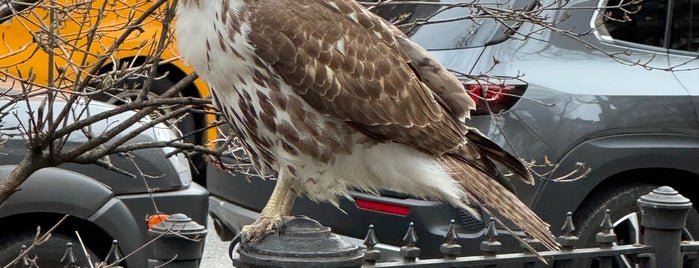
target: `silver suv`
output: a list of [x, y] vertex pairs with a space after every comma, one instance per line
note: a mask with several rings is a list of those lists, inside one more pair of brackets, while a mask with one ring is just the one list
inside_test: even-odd
[[[66, 215], [70, 216], [59, 225], [47, 242], [30, 251], [29, 257], [38, 256], [37, 263], [42, 268], [63, 267], [60, 262], [68, 242], [73, 243], [77, 266], [90, 267], [80, 245], [85, 246], [93, 261], [104, 260], [112, 245], [112, 240], [117, 240], [122, 256], [132, 253], [122, 265], [131, 268], [152, 267], [148, 258], [152, 252], [147, 231], [147, 217], [159, 213], [172, 214], [181, 212], [203, 226], [207, 224], [208, 190], [192, 181], [189, 165], [184, 156], [178, 155], [167, 157], [174, 149], [166, 148], [154, 148], [134, 151], [127, 157], [123, 155], [112, 155], [110, 159], [113, 165], [127, 173], [111, 171], [95, 164], [64, 164], [54, 168], [41, 169], [30, 176], [10, 198], [0, 206], [0, 266], [6, 265], [18, 255], [22, 245], [31, 246], [39, 226], [44, 233]], [[18, 135], [16, 128], [27, 124], [30, 110], [36, 112], [42, 100], [23, 101], [11, 106], [6, 106], [8, 100], [0, 96], [0, 113], [6, 114], [0, 118], [0, 180], [4, 180], [27, 153], [26, 141]], [[170, 129], [161, 124], [136, 136], [128, 142], [170, 141], [176, 136]], [[132, 115], [128, 112], [92, 125], [92, 130], [109, 129], [110, 125]], [[116, 108], [115, 106], [91, 100], [88, 107], [89, 114], [95, 114]], [[81, 130], [70, 135], [66, 148], [86, 142], [86, 136]], [[60, 111], [65, 104], [57, 98], [54, 107]], [[126, 174], [147, 174], [143, 177], [133, 178]], [[81, 119], [70, 117], [70, 121]], [[78, 240], [78, 233], [83, 243]]]

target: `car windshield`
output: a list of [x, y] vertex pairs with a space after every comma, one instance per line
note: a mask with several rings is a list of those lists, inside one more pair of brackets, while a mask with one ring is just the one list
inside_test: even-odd
[[[483, 6], [492, 6], [505, 9], [519, 9], [533, 6], [534, 0], [424, 0], [420, 1], [393, 1], [380, 4], [372, 8], [373, 12], [393, 23], [409, 35], [411, 39], [429, 50], [437, 50], [478, 47], [501, 42], [508, 38], [505, 26], [493, 19], [474, 16], [472, 6], [476, 3]], [[368, 1], [364, 3], [371, 5], [373, 1]]]

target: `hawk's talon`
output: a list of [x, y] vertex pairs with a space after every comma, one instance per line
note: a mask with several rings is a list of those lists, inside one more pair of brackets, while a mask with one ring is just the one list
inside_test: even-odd
[[244, 226], [241, 232], [242, 234], [242, 241], [247, 242], [252, 242], [264, 239], [267, 236], [274, 233], [281, 235], [284, 220], [292, 217], [288, 216], [273, 215], [275, 216], [260, 216], [256, 221], [251, 224]]

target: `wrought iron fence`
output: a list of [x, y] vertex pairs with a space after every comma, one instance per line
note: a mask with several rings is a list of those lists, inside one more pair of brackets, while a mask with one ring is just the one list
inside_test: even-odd
[[[435, 259], [419, 259], [420, 248], [415, 245], [417, 240], [412, 223], [408, 228], [404, 239], [405, 245], [400, 248], [400, 260], [381, 262], [381, 251], [373, 247], [378, 244], [373, 226], [369, 226], [363, 249], [351, 244], [330, 233], [330, 229], [309, 218], [299, 217], [284, 223], [284, 233], [266, 238], [253, 244], [241, 243], [236, 246], [233, 257], [233, 266], [243, 268], [272, 267], [411, 267], [419, 268], [428, 267], [434, 268], [451, 267], [589, 267], [591, 263], [596, 267], [618, 267], [619, 261], [623, 261], [627, 267], [671, 267], [693, 266], [690, 256], [699, 254], [699, 242], [681, 240], [687, 214], [692, 206], [691, 202], [671, 188], [664, 185], [641, 197], [637, 202], [641, 209], [641, 224], [644, 228], [643, 243], [627, 245], [618, 245], [608, 210], [596, 236], [597, 247], [575, 248], [578, 241], [572, 219], [572, 213], [568, 213], [563, 229], [565, 233], [557, 238], [563, 249], [556, 251], [541, 251], [534, 253], [525, 248], [519, 253], [498, 254], [501, 244], [497, 239], [495, 224], [492, 220], [480, 246], [482, 256], [461, 256], [461, 246], [455, 243], [457, 236], [453, 220], [440, 248], [443, 258]], [[538, 241], [530, 240], [531, 245]]]

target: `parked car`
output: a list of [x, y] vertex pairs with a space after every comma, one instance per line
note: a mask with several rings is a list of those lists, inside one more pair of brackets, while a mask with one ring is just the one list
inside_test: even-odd
[[[458, 73], [464, 84], [478, 102], [479, 107], [467, 124], [476, 127], [493, 140], [525, 160], [534, 162], [537, 173], [536, 186], [528, 186], [513, 180], [517, 195], [546, 221], [555, 235], [561, 235], [566, 213], [571, 212], [582, 246], [594, 245], [594, 236], [608, 208], [620, 244], [636, 243], [641, 237], [636, 199], [660, 185], [669, 185], [699, 205], [699, 193], [694, 186], [699, 180], [699, 126], [697, 110], [699, 97], [699, 2], [695, 0], [650, 0], [628, 4], [625, 8], [635, 12], [622, 14], [618, 8], [605, 8], [621, 4], [619, 0], [571, 0], [562, 8], [543, 9], [548, 22], [557, 21], [559, 32], [531, 23], [500, 23], [493, 19], [471, 19], [471, 9], [464, 7], [450, 7], [427, 21], [437, 21], [452, 17], [464, 19], [424, 25], [407, 32], [412, 39], [431, 51], [442, 64]], [[479, 254], [486, 225], [463, 211], [436, 201], [417, 199], [401, 193], [386, 191], [379, 197], [357, 192], [339, 204], [342, 211], [328, 204], [317, 204], [303, 198], [295, 204], [293, 214], [305, 214], [360, 245], [371, 223], [385, 252], [395, 251], [401, 245], [407, 226], [414, 221], [422, 258], [440, 257], [439, 249], [451, 218], [459, 224], [459, 241], [467, 255]], [[220, 236], [226, 239], [254, 220], [273, 188], [274, 181], [228, 174], [213, 166], [208, 169], [207, 183], [211, 192], [210, 211]], [[424, 18], [445, 6], [434, 3], [451, 4], [464, 1], [443, 0], [377, 7], [373, 11], [398, 25]], [[530, 10], [540, 3], [532, 0], [482, 0], [478, 3], [484, 6]], [[699, 215], [694, 208], [688, 217], [685, 239], [694, 239], [699, 233]], [[498, 238], [504, 245], [502, 252], [522, 251], [502, 230]], [[545, 0], [540, 5], [551, 7], [560, 2]]]
[[[31, 71], [34, 76], [34, 83], [46, 86], [50, 80], [64, 79], [61, 85], [67, 87], [79, 77], [84, 79], [88, 71], [107, 53], [108, 49], [125, 31], [130, 21], [140, 16], [153, 5], [154, 1], [141, 1], [135, 0], [115, 1], [97, 0], [83, 1], [61, 0], [51, 3], [46, 0], [26, 0], [21, 3], [10, 1], [0, 2], [0, 38], [3, 44], [0, 48], [0, 71], [15, 77], [28, 78]], [[133, 68], [141, 66], [157, 51], [159, 37], [163, 26], [162, 11], [166, 8], [162, 8], [148, 17], [118, 47], [114, 52], [108, 55], [110, 59], [100, 67], [98, 74], [104, 74], [117, 68], [116, 63], [125, 64]], [[176, 43], [172, 39], [164, 49], [155, 76], [161, 78], [152, 82], [150, 93], [158, 96], [194, 70], [178, 56]], [[215, 138], [215, 130], [201, 131], [213, 117], [208, 117], [202, 113], [190, 113], [176, 122], [178, 129], [184, 134], [192, 133], [184, 138], [188, 142], [203, 145]], [[144, 73], [140, 76], [131, 75], [121, 83], [115, 83], [109, 93], [93, 96], [97, 99], [109, 103], [120, 104], [136, 97], [145, 80]], [[46, 25], [51, 25], [51, 18], [55, 18], [55, 31], [60, 49], [55, 49], [54, 65], [48, 65], [50, 52], [39, 41], [47, 42]], [[181, 92], [182, 96], [207, 98], [210, 94], [208, 87], [200, 78]], [[196, 182], [204, 184], [203, 170], [205, 170], [203, 155], [194, 154], [192, 159], [193, 177]], [[52, 7], [60, 12], [51, 13]], [[53, 77], [48, 76], [52, 71]], [[13, 15], [16, 10], [19, 14]]]
[[[169, 148], [154, 148], [133, 151], [127, 156], [116, 154], [110, 156], [111, 165], [126, 172], [118, 172], [93, 164], [63, 164], [56, 167], [41, 169], [30, 176], [9, 199], [0, 206], [0, 266], [6, 265], [19, 254], [22, 245], [31, 246], [38, 229], [44, 234], [65, 215], [69, 215], [65, 221], [58, 225], [47, 242], [36, 247], [28, 256], [38, 256], [38, 266], [44, 268], [63, 267], [60, 262], [68, 242], [73, 244], [77, 264], [81, 267], [89, 267], [82, 249], [83, 244], [93, 261], [105, 260], [114, 239], [118, 241], [122, 256], [133, 253], [125, 261], [124, 266], [132, 268], [150, 267], [148, 258], [152, 252], [147, 231], [147, 218], [159, 213], [172, 214], [181, 212], [203, 226], [207, 225], [208, 190], [193, 181], [187, 161], [181, 154], [165, 157], [175, 149]], [[0, 155], [0, 181], [6, 178], [27, 153], [26, 141], [18, 133], [18, 127], [28, 124], [29, 111], [36, 113], [42, 99], [19, 103], [7, 107], [8, 100], [4, 94], [0, 99], [1, 113], [6, 115], [0, 118]], [[126, 143], [172, 140], [177, 135], [164, 125], [160, 124], [155, 127], [141, 133]], [[114, 123], [127, 118], [134, 113], [127, 112], [90, 126], [93, 131], [109, 129]], [[64, 148], [79, 145], [87, 140], [85, 132], [80, 130], [71, 133]], [[93, 101], [87, 107], [90, 115], [114, 109], [114, 105]], [[61, 110], [65, 104], [57, 97], [54, 108]], [[69, 121], [85, 118], [85, 113], [76, 117], [69, 116]], [[127, 174], [137, 175], [135, 179]], [[131, 127], [137, 128], [141, 122]], [[80, 109], [76, 103], [75, 109]]]

